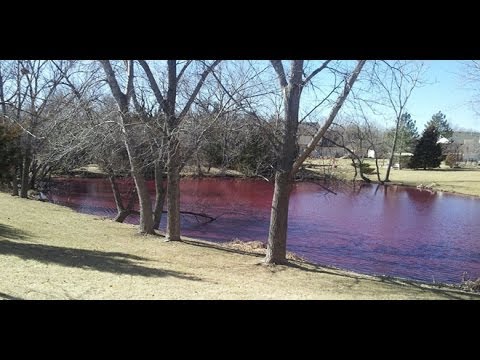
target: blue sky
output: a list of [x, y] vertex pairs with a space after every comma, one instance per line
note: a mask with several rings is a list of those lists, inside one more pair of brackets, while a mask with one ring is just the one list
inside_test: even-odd
[[475, 114], [470, 103], [474, 96], [474, 91], [466, 87], [462, 74], [464, 65], [460, 61], [452, 60], [429, 60], [424, 62], [427, 68], [424, 78], [426, 84], [419, 88], [415, 89], [407, 105], [407, 109], [416, 121], [419, 132], [423, 130], [425, 124], [435, 112], [441, 111], [445, 114], [450, 124], [480, 131], [480, 116]]

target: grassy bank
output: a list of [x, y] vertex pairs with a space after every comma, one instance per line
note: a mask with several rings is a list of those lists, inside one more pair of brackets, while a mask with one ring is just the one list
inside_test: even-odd
[[[480, 196], [480, 167], [474, 167], [468, 168], [452, 169], [442, 166], [443, 168], [427, 170], [420, 170], [404, 169], [400, 170], [392, 169], [390, 175], [390, 179], [392, 184], [411, 186], [425, 185], [430, 187], [434, 190], [443, 191], [468, 195]], [[354, 173], [353, 168], [349, 159], [336, 159], [337, 168], [333, 169], [333, 174], [341, 179], [352, 180]], [[307, 164], [321, 164], [327, 162], [317, 159], [307, 160]], [[371, 165], [371, 168], [375, 168], [374, 160], [366, 158], [365, 162]], [[380, 174], [383, 180], [386, 171], [385, 167], [380, 166]], [[378, 176], [370, 174], [369, 178], [376, 182]], [[311, 171], [323, 172], [324, 169], [312, 168]], [[379, 166], [383, 162], [379, 161]]]
[[51, 204], [16, 198], [0, 192], [0, 298], [7, 299], [479, 299], [480, 296], [449, 288], [431, 287], [412, 282], [372, 277], [296, 262], [290, 267], [283, 266], [269, 267], [260, 265], [261, 255], [248, 255], [236, 249], [229, 249], [204, 242], [193, 241], [166, 243], [158, 236], [140, 236], [135, 234], [135, 227], [127, 224], [120, 224], [97, 217], [76, 213], [69, 209]]

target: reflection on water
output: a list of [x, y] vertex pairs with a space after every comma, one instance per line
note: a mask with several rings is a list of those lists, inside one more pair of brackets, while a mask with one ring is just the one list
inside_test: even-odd
[[[439, 193], [396, 186], [363, 185], [352, 188], [335, 189], [336, 195], [328, 193], [315, 183], [298, 183], [293, 186], [290, 207], [288, 249], [316, 263], [331, 265], [369, 274], [383, 274], [427, 281], [460, 282], [462, 274], [465, 270], [473, 277], [480, 277], [480, 199]], [[184, 235], [220, 242], [236, 239], [266, 241], [267, 236], [273, 185], [264, 181], [231, 179], [184, 179], [181, 183], [181, 210], [208, 214], [219, 219], [207, 224], [190, 215], [182, 215], [182, 231]], [[106, 216], [114, 216], [115, 204], [108, 181], [101, 179], [69, 179], [59, 181], [51, 194], [52, 200], [82, 212]], [[128, 193], [132, 181], [120, 184], [123, 192]], [[131, 217], [127, 221], [138, 224], [138, 217]], [[149, 183], [152, 199], [155, 185]], [[165, 216], [160, 227], [165, 228]]]

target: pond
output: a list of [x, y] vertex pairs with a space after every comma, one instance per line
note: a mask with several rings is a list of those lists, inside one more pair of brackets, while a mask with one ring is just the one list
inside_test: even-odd
[[[334, 266], [367, 274], [387, 275], [431, 282], [459, 283], [465, 270], [471, 278], [480, 277], [480, 199], [398, 186], [362, 185], [355, 188], [343, 186], [335, 190], [336, 194], [325, 191], [321, 185], [314, 183], [303, 182], [294, 184], [289, 209], [288, 249], [314, 263]], [[202, 179], [181, 179], [181, 210], [207, 214], [218, 219], [207, 224], [204, 219], [188, 215], [182, 215], [182, 235], [218, 242], [230, 241], [234, 239], [266, 241], [268, 231], [273, 185], [263, 180], [206, 178]], [[53, 202], [70, 207], [80, 212], [112, 217], [116, 214], [114, 199], [108, 179], [61, 179], [56, 181], [49, 196]], [[120, 183], [124, 193], [133, 185], [130, 179]], [[138, 223], [138, 216], [130, 216], [126, 222]], [[165, 228], [166, 214], [162, 220], [161, 228]], [[149, 184], [153, 200], [154, 184]]]

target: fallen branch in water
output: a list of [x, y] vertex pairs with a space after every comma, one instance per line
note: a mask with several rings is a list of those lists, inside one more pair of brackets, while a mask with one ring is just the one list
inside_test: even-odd
[[259, 177], [267, 182], [271, 182], [269, 179], [262, 175], [258, 174], [255, 176]]
[[[222, 215], [215, 217], [213, 217], [203, 213], [199, 213], [188, 211], [180, 211], [181, 214], [192, 215], [196, 217], [202, 217], [207, 219], [209, 220], [204, 223], [209, 223], [219, 218]], [[130, 210], [130, 214], [140, 215], [140, 212], [136, 210]], [[163, 213], [167, 213], [166, 209], [161, 212]]]
[[[203, 213], [198, 213], [187, 211], [180, 211], [181, 215], [182, 214], [192, 215], [196, 217], [198, 216], [203, 217], [208, 219], [210, 220], [205, 223], [209, 223], [217, 219], [219, 217], [215, 217], [215, 218]], [[162, 212], [167, 213], [167, 211], [164, 211]]]
[[338, 194], [334, 191], [323, 185], [319, 183], [314, 183], [321, 187], [328, 192], [332, 193], [332, 194], [336, 195]]

